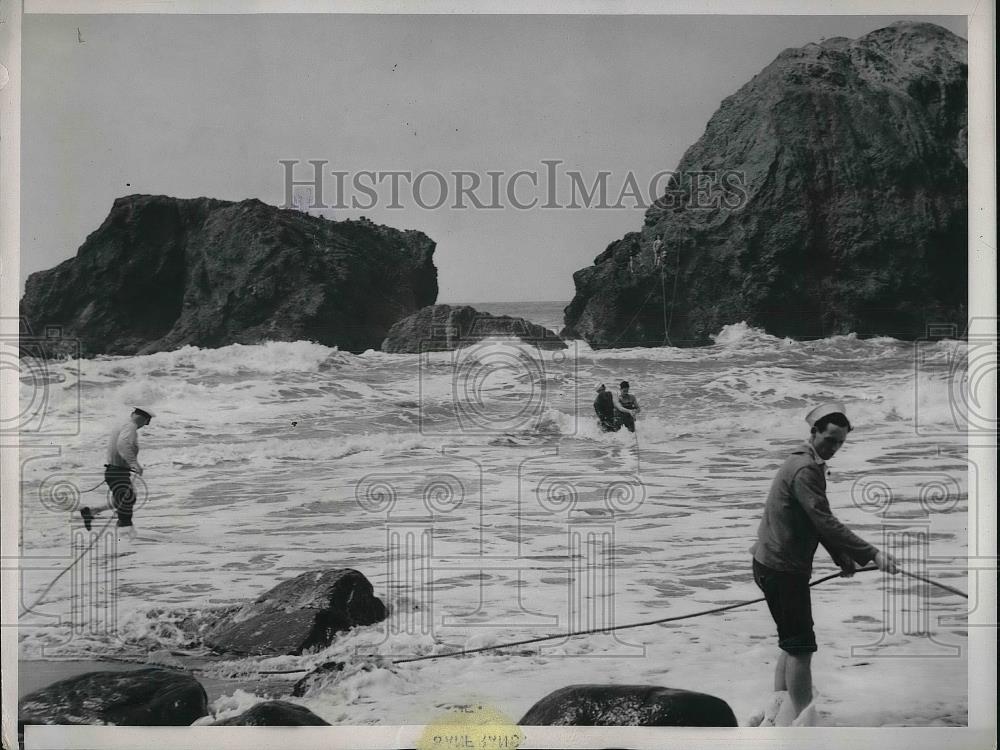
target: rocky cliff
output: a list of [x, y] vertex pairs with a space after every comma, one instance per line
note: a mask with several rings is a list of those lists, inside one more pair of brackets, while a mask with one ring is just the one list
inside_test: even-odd
[[475, 344], [487, 338], [497, 337], [516, 338], [540, 349], [552, 350], [568, 348], [562, 339], [550, 330], [522, 318], [494, 315], [478, 311], [470, 306], [451, 306], [444, 303], [424, 308], [393, 325], [381, 347], [385, 353], [418, 353], [430, 351], [450, 351]]
[[[610, 244], [591, 266], [573, 274], [577, 293], [565, 312], [564, 337], [584, 338], [594, 347], [702, 345], [724, 325], [744, 321], [775, 335], [806, 338], [850, 333], [911, 339], [925, 335], [927, 323], [954, 322], [964, 329], [967, 297], [967, 42], [934, 24], [902, 22], [855, 39], [836, 38], [786, 51], [718, 107], [701, 138], [682, 156], [675, 181], [647, 212], [642, 229]], [[662, 263], [656, 264], [652, 244], [662, 236]]]
[[77, 338], [82, 354], [143, 354], [191, 345], [209, 347], [274, 340], [309, 340], [355, 352], [378, 348], [392, 324], [437, 299], [437, 273], [433, 261], [435, 243], [419, 231], [400, 231], [363, 220], [335, 222], [251, 200], [230, 202], [205, 198], [181, 199], [162, 196], [135, 195], [117, 199], [104, 223], [86, 239], [76, 256], [50, 269], [29, 276], [20, 312], [31, 331], [40, 333], [45, 326], [62, 326], [63, 336]]

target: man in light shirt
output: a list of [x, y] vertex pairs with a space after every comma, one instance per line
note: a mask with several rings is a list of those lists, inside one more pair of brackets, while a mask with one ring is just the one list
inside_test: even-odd
[[[841, 403], [825, 403], [805, 415], [811, 431], [808, 440], [787, 458], [772, 483], [753, 550], [753, 570], [755, 582], [762, 590], [777, 628], [780, 652], [774, 676], [775, 703], [750, 722], [756, 726], [763, 722], [780, 726], [790, 724], [809, 707], [813, 699], [811, 658], [817, 647], [813, 626], [809, 583], [814, 555], [819, 544], [823, 545], [846, 576], [852, 576], [857, 567], [873, 561], [880, 570], [893, 574], [898, 571], [894, 557], [857, 536], [833, 515], [826, 493], [826, 463], [840, 449], [852, 428]], [[787, 691], [789, 701], [782, 696]]]
[[[117, 525], [119, 529], [119, 536], [130, 540], [135, 538], [136, 534], [132, 521], [133, 510], [136, 498], [131, 479], [132, 471], [141, 477], [143, 469], [137, 458], [139, 448], [137, 431], [151, 422], [153, 415], [148, 409], [135, 407], [127, 422], [112, 429], [108, 439], [104, 476], [111, 493], [111, 504], [117, 515]], [[87, 530], [91, 528], [92, 519], [104, 509], [93, 511], [88, 507], [83, 507], [80, 512]]]

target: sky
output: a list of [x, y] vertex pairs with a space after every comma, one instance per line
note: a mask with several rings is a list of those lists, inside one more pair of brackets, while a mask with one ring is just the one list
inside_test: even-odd
[[[642, 227], [644, 209], [628, 196], [620, 208], [570, 207], [570, 171], [578, 170], [587, 190], [601, 172], [608, 172], [608, 203], [613, 205], [632, 173], [643, 193], [654, 173], [675, 169], [684, 151], [699, 138], [719, 104], [784, 50], [835, 36], [858, 37], [904, 16], [705, 16], [79, 15], [25, 15], [22, 30], [22, 291], [26, 276], [72, 257], [90, 232], [99, 227], [117, 197], [137, 193], [238, 200], [254, 197], [273, 205], [286, 204], [285, 160], [294, 160], [296, 180], [312, 177], [308, 160], [324, 160], [323, 203], [348, 205], [313, 212], [335, 219], [366, 217], [398, 228], [419, 229], [435, 240], [441, 302], [568, 300], [573, 296], [572, 272], [591, 264], [610, 242]], [[374, 207], [368, 194], [351, 186], [365, 172], [435, 172], [445, 176], [446, 201], [439, 209], [440, 183], [432, 174], [421, 180], [419, 192], [402, 177], [397, 208], [391, 208], [390, 177], [380, 183]], [[475, 194], [488, 209], [458, 196], [453, 172], [472, 172], [482, 181]], [[936, 23], [965, 37], [965, 17], [906, 17]], [[549, 200], [546, 160], [556, 162], [557, 208], [541, 208]], [[346, 193], [338, 193], [333, 171], [345, 172]], [[512, 177], [521, 170], [538, 174], [537, 189], [529, 176]], [[491, 179], [501, 188], [494, 198]]]

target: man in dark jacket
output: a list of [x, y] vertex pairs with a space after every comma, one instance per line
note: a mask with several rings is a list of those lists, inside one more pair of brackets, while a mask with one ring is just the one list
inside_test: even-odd
[[597, 393], [593, 404], [601, 429], [606, 432], [611, 431], [617, 431], [620, 426], [616, 426], [615, 419], [615, 413], [614, 398], [611, 392], [607, 390], [603, 382], [597, 389]]
[[812, 619], [809, 581], [813, 559], [818, 544], [822, 543], [847, 576], [853, 575], [856, 564], [863, 566], [874, 560], [879, 569], [891, 573], [897, 573], [895, 559], [854, 534], [833, 515], [826, 494], [826, 462], [839, 450], [852, 428], [841, 404], [827, 403], [814, 409], [805, 417], [811, 429], [809, 440], [787, 458], [774, 479], [765, 506], [753, 551], [754, 579], [763, 592], [778, 631], [780, 653], [775, 672], [774, 691], [788, 691], [795, 718], [812, 700], [811, 657], [817, 648]]

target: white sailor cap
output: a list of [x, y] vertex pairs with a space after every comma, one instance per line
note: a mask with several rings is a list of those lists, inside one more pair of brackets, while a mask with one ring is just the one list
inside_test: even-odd
[[818, 421], [824, 417], [836, 413], [841, 413], [846, 415], [846, 411], [844, 405], [838, 402], [826, 402], [810, 410], [804, 418], [811, 428]]
[[144, 416], [151, 420], [156, 414], [146, 407], [137, 406], [133, 406], [133, 411], [139, 413]]

